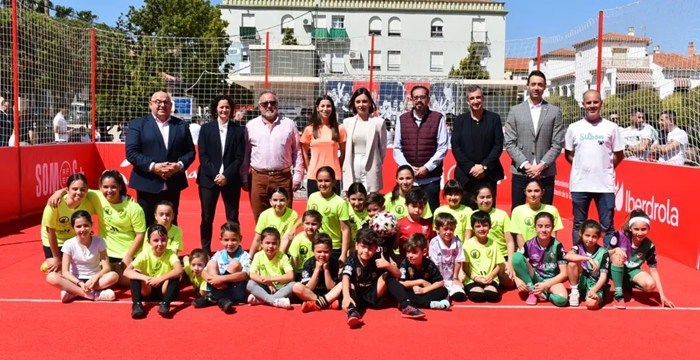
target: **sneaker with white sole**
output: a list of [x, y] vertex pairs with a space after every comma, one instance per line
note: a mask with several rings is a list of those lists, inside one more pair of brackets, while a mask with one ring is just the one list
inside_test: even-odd
[[100, 290], [94, 291], [94, 301], [114, 301], [116, 298], [114, 291], [110, 289], [102, 289], [104, 290]]
[[61, 300], [63, 303], [67, 303], [75, 299], [76, 297], [76, 295], [71, 294], [64, 290], [61, 290], [60, 295]]
[[538, 302], [538, 296], [536, 295], [531, 291], [528, 296], [526, 300], [526, 304], [529, 305], [536, 305]]
[[292, 307], [289, 298], [279, 298], [274, 301], [274, 306], [280, 308], [288, 309], [292, 309]]
[[578, 291], [574, 292], [572, 291], [569, 295], [569, 306], [574, 307], [578, 307], [580, 303], [580, 294]]

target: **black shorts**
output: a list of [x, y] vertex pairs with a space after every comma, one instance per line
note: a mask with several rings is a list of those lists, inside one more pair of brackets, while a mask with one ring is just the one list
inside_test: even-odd
[[366, 289], [358, 291], [355, 289], [351, 289], [351, 297], [355, 302], [357, 309], [380, 309], [390, 307], [392, 305], [387, 296], [378, 297], [377, 290], [377, 286], [375, 282], [373, 285]]
[[[43, 246], [43, 250], [45, 257], [45, 259], [48, 259], [53, 258], [53, 255], [50, 247], [46, 246]], [[62, 247], [59, 247], [59, 257], [62, 257]]]
[[500, 289], [499, 284], [495, 282], [492, 281], [491, 283], [485, 285], [480, 283], [474, 282], [471, 283], [467, 285], [465, 285], [465, 291], [468, 292], [472, 289], [475, 288], [479, 288], [484, 289], [488, 286], [492, 286], [495, 287], [497, 293]]

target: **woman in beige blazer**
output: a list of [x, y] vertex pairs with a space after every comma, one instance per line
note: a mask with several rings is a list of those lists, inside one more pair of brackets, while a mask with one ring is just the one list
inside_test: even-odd
[[373, 116], [376, 107], [369, 91], [365, 88], [359, 88], [353, 94], [350, 101], [349, 107], [355, 116], [344, 119], [343, 124], [347, 133], [345, 148], [345, 158], [343, 164], [343, 190], [347, 191], [348, 187], [354, 182], [360, 182], [364, 184], [368, 192], [379, 192], [383, 188], [382, 173], [382, 165], [385, 157], [387, 144], [386, 127], [383, 119]]

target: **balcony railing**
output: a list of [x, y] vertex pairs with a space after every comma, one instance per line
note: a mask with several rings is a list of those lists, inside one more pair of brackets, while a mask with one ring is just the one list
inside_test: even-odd
[[622, 58], [604, 57], [602, 63], [603, 67], [622, 68], [649, 68], [649, 59], [645, 57], [646, 58]]
[[488, 31], [472, 31], [471, 34], [471, 42], [473, 43], [489, 45], [490, 41], [488, 35]]

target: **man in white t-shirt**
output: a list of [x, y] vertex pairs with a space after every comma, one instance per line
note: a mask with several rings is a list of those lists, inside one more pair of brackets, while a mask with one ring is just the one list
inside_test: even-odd
[[614, 231], [614, 225], [613, 220], [615, 208], [615, 168], [624, 158], [624, 140], [618, 125], [601, 117], [600, 113], [603, 103], [600, 93], [594, 90], [587, 90], [583, 96], [583, 106], [585, 110], [585, 117], [569, 126], [565, 136], [565, 159], [572, 164], [569, 183], [571, 194], [574, 218], [572, 240], [575, 245], [579, 242], [578, 232], [581, 225], [588, 217], [588, 213], [591, 201], [595, 202], [599, 216], [599, 221], [605, 232], [605, 243], [607, 247]]
[[67, 112], [66, 106], [61, 106], [59, 111], [56, 115], [53, 120], [53, 130], [55, 137], [55, 142], [60, 143], [64, 143], [68, 142], [73, 129], [68, 129], [66, 120], [65, 116]]
[[684, 165], [685, 161], [685, 153], [689, 142], [687, 133], [683, 130], [676, 126], [676, 113], [672, 110], [664, 110], [659, 117], [659, 127], [667, 132], [667, 137], [666, 144], [654, 143], [651, 147], [651, 151], [658, 153], [658, 162], [662, 163], [678, 165]]
[[649, 161], [649, 147], [658, 136], [658, 134], [652, 126], [646, 123], [647, 119], [646, 113], [641, 109], [634, 109], [630, 117], [631, 122], [630, 126], [622, 130], [622, 132], [625, 142], [625, 149], [624, 153], [626, 159], [642, 161]]

